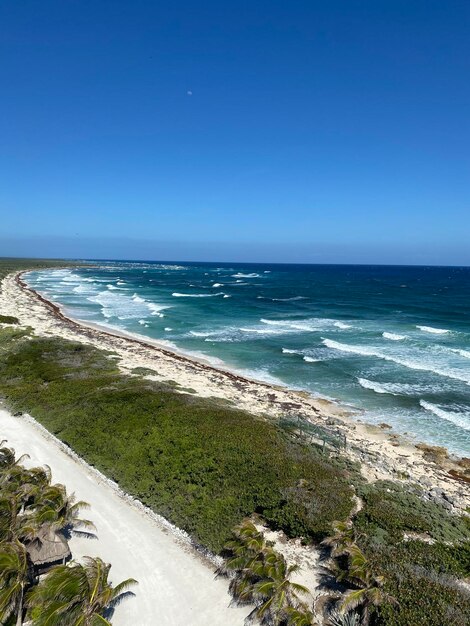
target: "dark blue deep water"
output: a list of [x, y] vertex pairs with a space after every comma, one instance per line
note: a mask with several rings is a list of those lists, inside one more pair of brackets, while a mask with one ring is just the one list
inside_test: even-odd
[[455, 453], [470, 456], [470, 268], [363, 266], [283, 265], [102, 262], [97, 267], [69, 270], [51, 270], [29, 273], [27, 279], [30, 285], [64, 307], [71, 316], [169, 342], [181, 350], [207, 358], [217, 364], [243, 372], [251, 377], [306, 390], [345, 402], [365, 411], [363, 418], [373, 423], [386, 422], [412, 438], [446, 446]]

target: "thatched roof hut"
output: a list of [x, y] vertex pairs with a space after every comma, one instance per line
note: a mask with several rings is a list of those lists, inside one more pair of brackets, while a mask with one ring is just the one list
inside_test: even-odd
[[71, 552], [67, 541], [63, 535], [56, 532], [49, 527], [42, 531], [38, 537], [31, 541], [26, 543], [26, 548], [32, 564], [37, 570], [43, 571], [53, 565], [60, 563], [64, 563], [71, 558]]

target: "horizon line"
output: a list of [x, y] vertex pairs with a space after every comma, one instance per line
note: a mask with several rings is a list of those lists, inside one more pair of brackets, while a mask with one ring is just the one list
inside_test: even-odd
[[403, 263], [340, 263], [310, 262], [268, 261], [264, 262], [254, 261], [228, 261], [222, 260], [212, 261], [173, 259], [134, 259], [112, 258], [83, 258], [67, 257], [7, 256], [0, 256], [0, 259], [10, 260], [19, 260], [21, 259], [41, 261], [61, 261], [84, 262], [110, 262], [133, 263], [161, 263], [214, 264], [247, 265], [279, 265], [302, 266], [323, 266], [346, 267], [400, 267], [441, 268], [469, 269], [470, 265], [439, 264]]

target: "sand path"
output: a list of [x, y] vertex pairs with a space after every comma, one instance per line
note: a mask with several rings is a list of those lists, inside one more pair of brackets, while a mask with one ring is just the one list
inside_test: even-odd
[[225, 579], [214, 579], [214, 568], [188, 545], [121, 497], [106, 481], [99, 480], [92, 469], [68, 455], [54, 438], [45, 434], [43, 429], [27, 418], [13, 416], [5, 410], [0, 410], [0, 439], [6, 439], [18, 454], [29, 453], [30, 459], [26, 465], [50, 465], [54, 482], [61, 482], [80, 499], [86, 500], [92, 506], [85, 516], [94, 522], [97, 528], [98, 540], [72, 537], [70, 544], [74, 559], [85, 555], [98, 556], [112, 565], [111, 580], [116, 583], [128, 577], [136, 578], [140, 583], [135, 589], [135, 597], [128, 599], [118, 607], [112, 620], [114, 626], [229, 626], [242, 625], [248, 610], [229, 606], [230, 600]]

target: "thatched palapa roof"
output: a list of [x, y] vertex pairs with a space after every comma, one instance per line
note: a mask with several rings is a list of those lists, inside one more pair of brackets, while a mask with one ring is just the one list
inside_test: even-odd
[[47, 528], [35, 539], [25, 545], [29, 556], [34, 566], [41, 566], [56, 563], [70, 558], [71, 554], [69, 546], [67, 541], [63, 535], [56, 533], [53, 529]]

